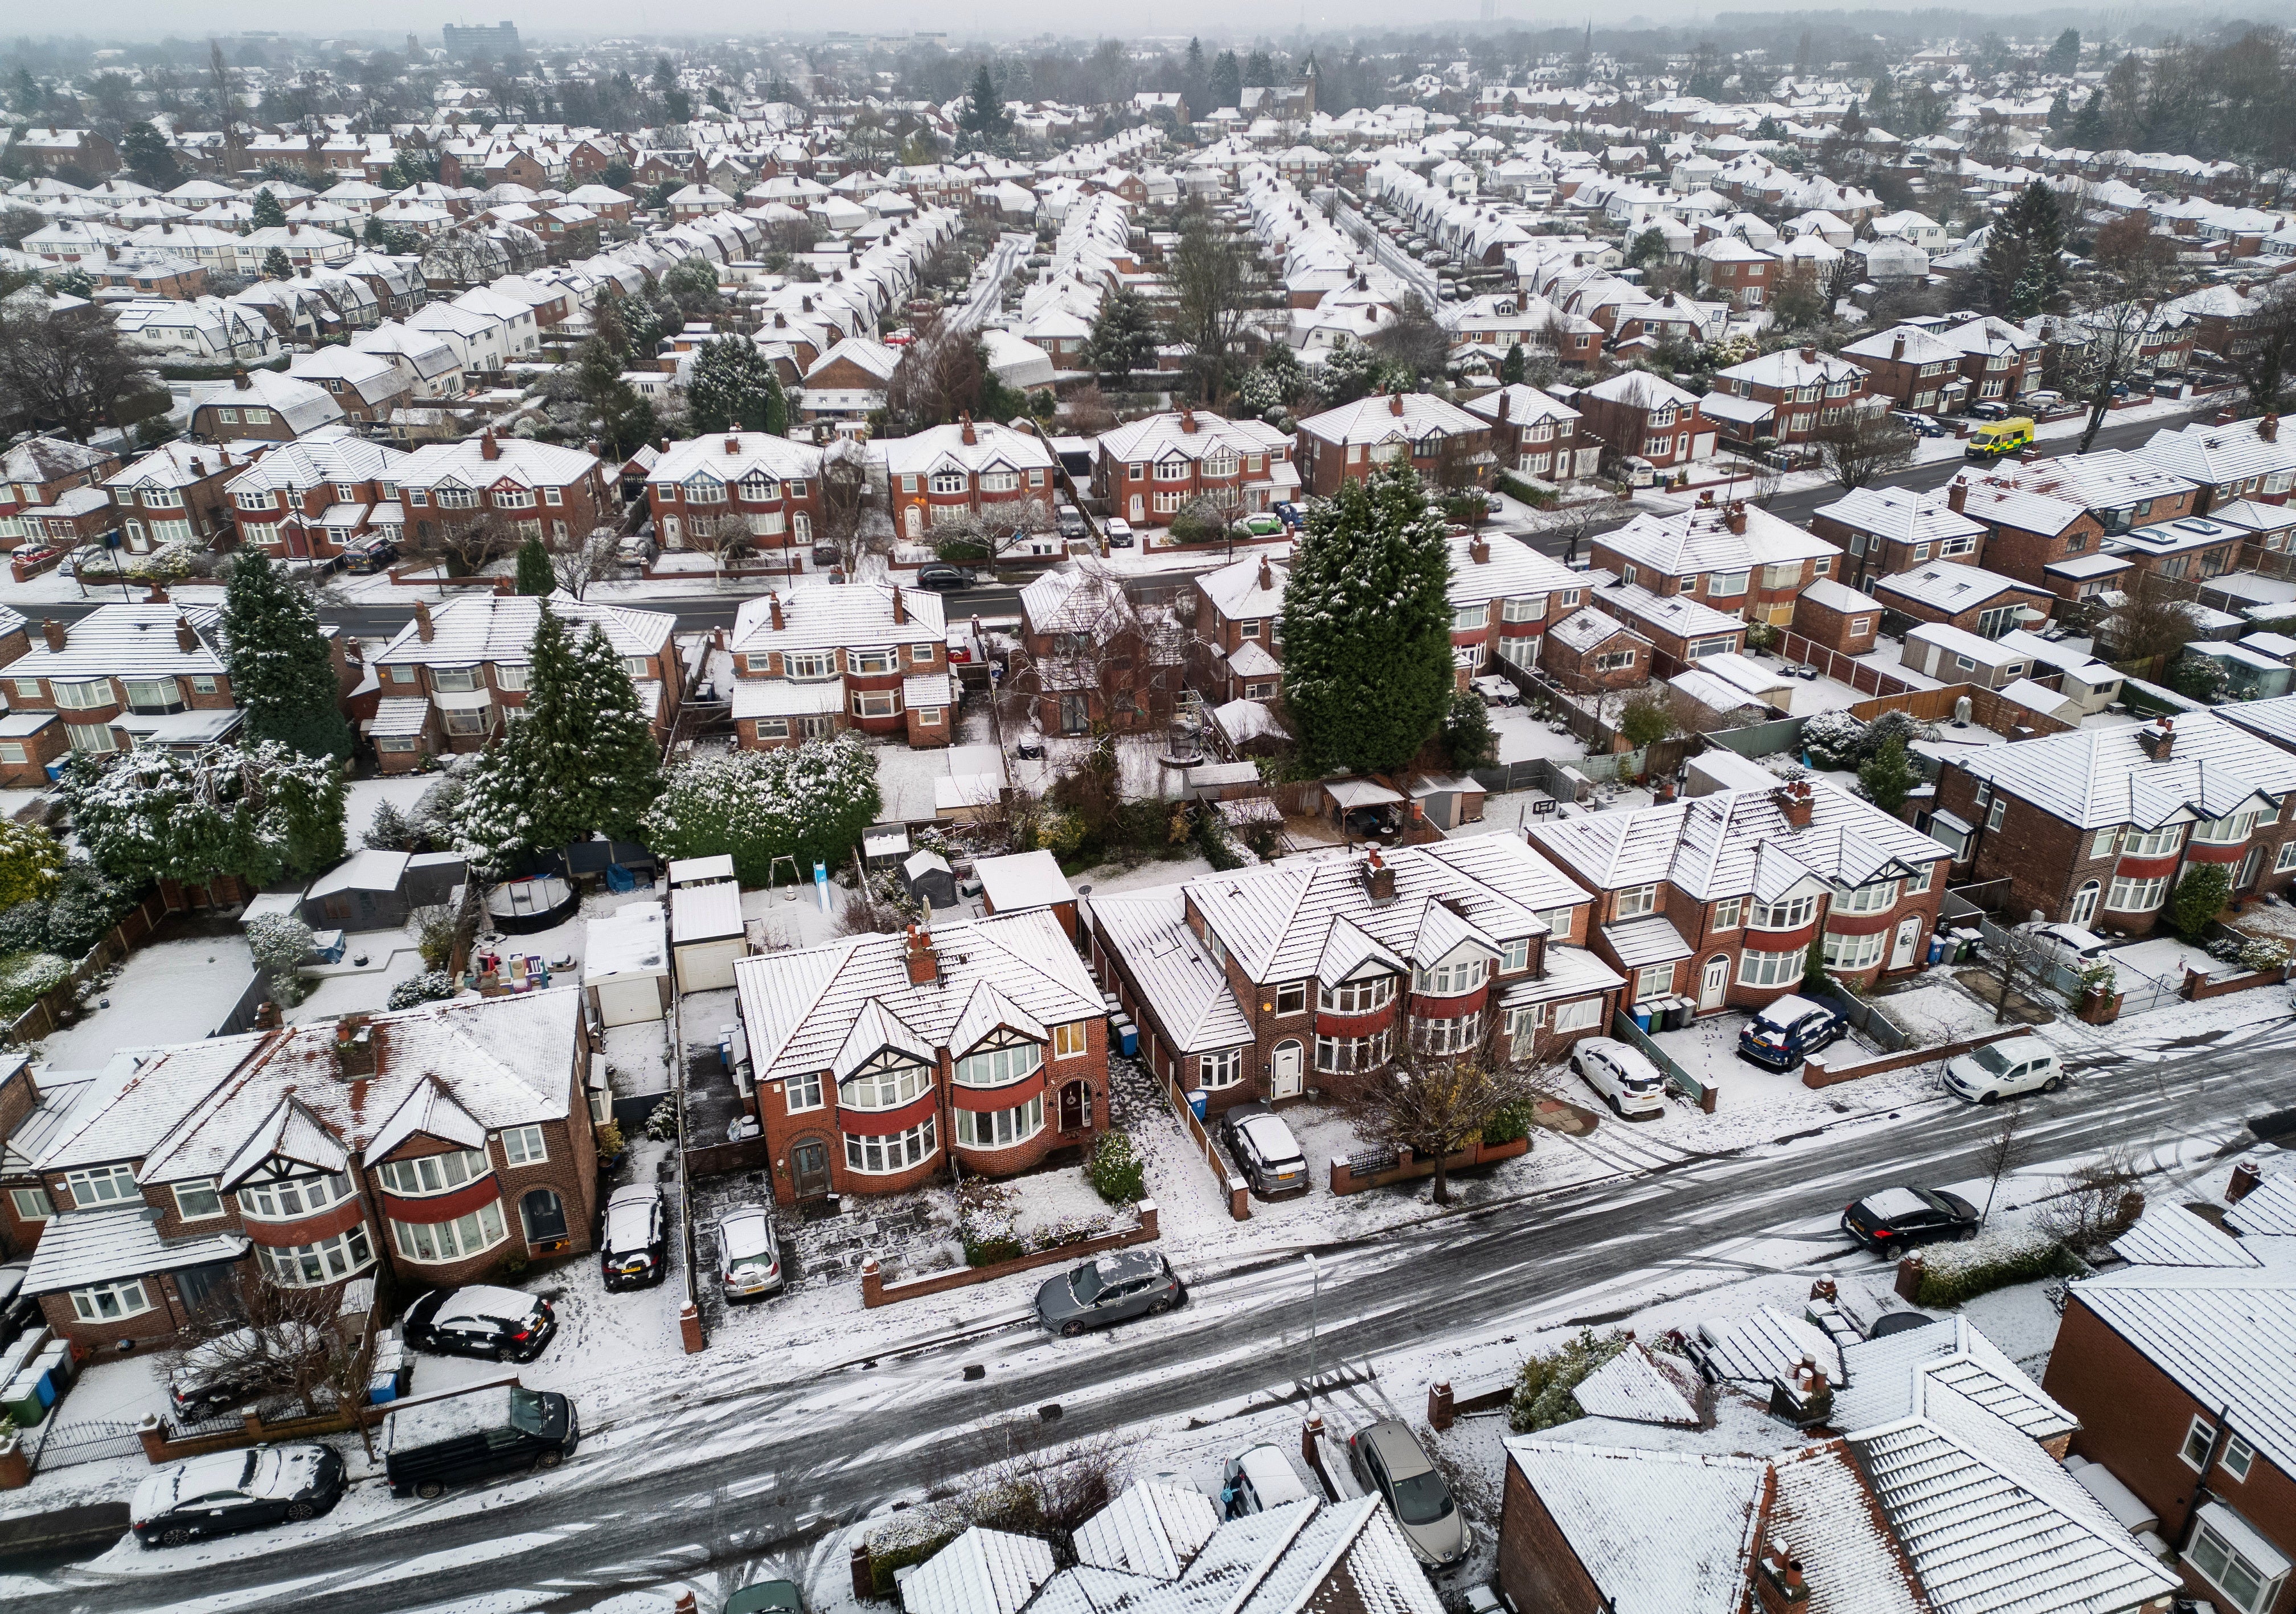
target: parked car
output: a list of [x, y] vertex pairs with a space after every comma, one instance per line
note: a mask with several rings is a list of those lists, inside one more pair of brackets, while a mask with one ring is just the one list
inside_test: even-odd
[[721, 1614], [804, 1614], [802, 1599], [797, 1585], [784, 1578], [756, 1583], [735, 1593], [724, 1603]]
[[1311, 1183], [1304, 1154], [1286, 1125], [1263, 1103], [1247, 1102], [1232, 1107], [1220, 1119], [1221, 1139], [1256, 1192], [1267, 1199], [1308, 1192]]
[[508, 1471], [555, 1469], [573, 1452], [579, 1439], [578, 1418], [571, 1403], [562, 1394], [496, 1384], [442, 1398], [410, 1402], [388, 1414], [382, 1443], [386, 1479], [394, 1496], [438, 1497], [449, 1484]]
[[1103, 529], [1109, 547], [1131, 547], [1135, 542], [1135, 534], [1128, 522], [1122, 518], [1111, 516], [1103, 522]]
[[1142, 1315], [1159, 1315], [1185, 1302], [1185, 1288], [1160, 1253], [1127, 1249], [1100, 1255], [1040, 1285], [1035, 1299], [1038, 1319], [1044, 1327], [1068, 1337]]
[[1289, 501], [1281, 501], [1272, 504], [1270, 510], [1287, 528], [1297, 529], [1303, 524], [1304, 515], [1298, 504]]
[[723, 1214], [715, 1225], [720, 1290], [729, 1302], [763, 1295], [782, 1288], [784, 1279], [770, 1214], [765, 1207], [752, 1204], [734, 1207]]
[[281, 1323], [266, 1332], [250, 1327], [234, 1330], [188, 1348], [170, 1376], [170, 1402], [177, 1417], [192, 1421], [202, 1421], [234, 1407], [266, 1390], [292, 1386], [299, 1364], [324, 1351], [324, 1342], [317, 1330], [304, 1323]]
[[1942, 438], [1948, 435], [1948, 429], [1929, 415], [1908, 410], [1892, 410], [1890, 417], [1918, 436], [1925, 438]]
[[2066, 400], [2062, 393], [2051, 389], [2042, 389], [2029, 394], [2021, 402], [2033, 413], [2057, 409], [2064, 405]]
[[2067, 923], [2046, 923], [2021, 929], [2019, 932], [2050, 963], [2074, 969], [2102, 957], [2115, 945], [2111, 941], [2083, 928]]
[[1245, 517], [1237, 524], [1240, 534], [1257, 538], [1280, 537], [1287, 530], [1285, 522], [1271, 512], [1259, 512]]
[[1087, 537], [1088, 528], [1082, 513], [1072, 506], [1063, 504], [1057, 510], [1055, 516], [1056, 528], [1062, 537], [1069, 539]]
[[355, 575], [371, 575], [386, 569], [398, 559], [399, 552], [397, 546], [387, 540], [377, 540], [347, 552], [343, 558], [346, 569]]
[[1308, 1499], [1312, 1496], [1284, 1454], [1272, 1445], [1259, 1443], [1229, 1458], [1225, 1462], [1219, 1503], [1223, 1519], [1238, 1520], [1289, 1502]]
[[2054, 1093], [2064, 1085], [2064, 1076], [2056, 1053], [2045, 1041], [2028, 1035], [1986, 1045], [1947, 1061], [1944, 1077], [1946, 1087], [1963, 1098], [1983, 1105], [2035, 1092]]
[[1972, 1236], [1980, 1225], [1980, 1212], [1970, 1201], [1946, 1192], [1900, 1186], [1885, 1189], [1846, 1206], [1840, 1225], [1857, 1242], [1868, 1249], [1886, 1253], [1923, 1243]]
[[410, 1348], [436, 1353], [529, 1362], [539, 1356], [555, 1332], [554, 1313], [547, 1301], [522, 1291], [486, 1285], [475, 1285], [452, 1290], [434, 1290], [419, 1296], [402, 1321], [402, 1335]]
[[667, 1272], [668, 1237], [666, 1211], [658, 1184], [633, 1184], [615, 1190], [609, 1199], [604, 1215], [601, 1250], [602, 1273], [605, 1287], [610, 1290], [653, 1285], [661, 1282]]
[[1647, 460], [1640, 456], [1627, 456], [1621, 463], [1620, 479], [1628, 486], [1636, 487], [1645, 487], [1652, 485], [1656, 478], [1656, 468]]
[[1664, 1078], [1645, 1055], [1630, 1045], [1612, 1038], [1596, 1036], [1581, 1040], [1572, 1046], [1570, 1065], [1620, 1115], [1662, 1115]]
[[1463, 1561], [1470, 1550], [1471, 1537], [1467, 1524], [1441, 1476], [1402, 1421], [1387, 1418], [1351, 1435], [1347, 1443], [1351, 1465], [1361, 1480], [1377, 1491], [1389, 1505], [1414, 1555], [1429, 1569], [1445, 1569]]
[[165, 1465], [149, 1473], [137, 1487], [130, 1508], [131, 1533], [144, 1547], [178, 1546], [198, 1536], [211, 1536], [284, 1522], [307, 1520], [332, 1510], [345, 1490], [345, 1462], [336, 1452], [315, 1443], [295, 1443], [219, 1452]]
[[1790, 1069], [1842, 1036], [1847, 1030], [1846, 1021], [1836, 1012], [1798, 995], [1789, 995], [1759, 1010], [1741, 1031], [1738, 1046], [1740, 1055], [1777, 1070]]
[[57, 565], [58, 575], [71, 577], [99, 574], [109, 576], [117, 572], [118, 565], [111, 550], [100, 543], [80, 545]]
[[2002, 421], [2008, 418], [2011, 413], [2008, 406], [2000, 402], [1986, 401], [1973, 404], [1965, 412], [1971, 419], [1988, 422]]
[[920, 569], [917, 580], [921, 587], [936, 590], [960, 590], [974, 587], [974, 578], [971, 573], [956, 567], [943, 565], [928, 565]]

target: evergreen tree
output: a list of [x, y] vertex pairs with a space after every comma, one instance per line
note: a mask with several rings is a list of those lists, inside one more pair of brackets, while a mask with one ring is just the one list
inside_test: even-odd
[[454, 844], [480, 875], [501, 876], [516, 868], [524, 854], [535, 845], [529, 807], [531, 795], [521, 761], [513, 753], [513, 741], [521, 725], [514, 721], [508, 735], [493, 737], [464, 778], [463, 793], [454, 805], [451, 829]]
[[2047, 124], [2052, 131], [2062, 133], [2071, 120], [2072, 115], [2066, 89], [2061, 86], [2053, 98], [2047, 115]]
[[332, 758], [301, 756], [279, 742], [262, 741], [250, 747], [216, 746], [193, 757], [144, 749], [100, 762], [86, 756], [73, 761], [62, 783], [79, 845], [105, 873], [134, 889], [163, 878], [201, 885], [229, 875], [260, 888], [292, 873], [306, 877], [340, 860], [345, 850], [343, 771]]
[[655, 437], [657, 422], [652, 406], [625, 378], [616, 354], [602, 336], [586, 342], [578, 353], [574, 377], [575, 390], [594, 414], [602, 450], [609, 461], [625, 460]]
[[262, 262], [261, 272], [265, 279], [284, 281], [293, 277], [293, 269], [283, 249], [274, 246], [266, 250]]
[[2055, 193], [2038, 179], [2031, 182], [1989, 226], [1980, 266], [1992, 312], [2013, 314], [2020, 317], [2056, 307], [2060, 297], [2064, 225]]
[[529, 791], [532, 845], [553, 848], [598, 832], [627, 839], [660, 790], [658, 749], [628, 675], [599, 626], [593, 623], [578, 645], [562, 619], [545, 603], [531, 645], [528, 700], [522, 716], [512, 726], [510, 745]]
[[266, 187], [258, 190], [252, 201], [250, 224], [253, 230], [284, 226], [287, 222], [284, 208], [269, 189]]
[[2060, 35], [2049, 49], [2045, 59], [2045, 69], [2052, 74], [2070, 76], [2077, 70], [2081, 48], [2081, 36], [2078, 29], [2068, 27]]
[[979, 65], [974, 80], [958, 119], [960, 129], [971, 135], [977, 145], [993, 145], [1008, 132], [1012, 120], [992, 78], [987, 62]]
[[1523, 382], [1527, 371], [1527, 362], [1521, 342], [1511, 343], [1502, 361], [1498, 379], [1502, 385], [1513, 385]]
[[556, 582], [549, 555], [539, 537], [530, 537], [522, 542], [517, 553], [515, 582], [516, 593], [524, 595], [548, 595], [555, 590]]
[[132, 125], [126, 132], [120, 151], [126, 168], [141, 182], [161, 191], [171, 189], [182, 180], [182, 169], [165, 136], [149, 120]]
[[2103, 149], [2107, 137], [2103, 109], [2103, 90], [2091, 91], [2088, 100], [2071, 121], [2070, 142], [2078, 149], [2092, 152]]
[[1218, 108], [1208, 103], [1209, 83], [1206, 60], [1199, 39], [1191, 37], [1182, 69], [1181, 91], [1185, 109], [1185, 117], [1191, 121], [1202, 119]]
[[1085, 349], [1086, 364], [1109, 383], [1119, 383], [1136, 370], [1154, 368], [1158, 335], [1156, 324], [1144, 300], [1129, 286], [1120, 286], [1103, 299]]
[[1272, 87], [1279, 82], [1271, 57], [1264, 49], [1255, 49], [1250, 53], [1243, 69], [1243, 83], [1246, 86]]
[[1344, 481], [1333, 496], [1312, 505], [1286, 589], [1283, 613], [1287, 704], [1300, 727], [1303, 754], [1312, 766], [1372, 771], [1406, 766], [1446, 718], [1454, 690], [1447, 586], [1449, 565], [1445, 522], [1408, 464], [1396, 463], [1377, 470], [1367, 482]]
[[1242, 77], [1241, 67], [1234, 51], [1223, 51], [1214, 61], [1209, 76], [1208, 96], [1213, 111], [1237, 108], [1240, 102]]
[[246, 713], [247, 733], [256, 740], [276, 741], [307, 756], [348, 758], [352, 752], [352, 734], [337, 705], [338, 677], [311, 601], [290, 585], [259, 548], [242, 550], [232, 561], [223, 608], [222, 635], [234, 700]]
[[771, 363], [753, 342], [742, 336], [728, 335], [704, 344], [686, 390], [690, 424], [697, 433], [706, 434], [739, 430], [784, 435], [787, 424], [787, 403]]

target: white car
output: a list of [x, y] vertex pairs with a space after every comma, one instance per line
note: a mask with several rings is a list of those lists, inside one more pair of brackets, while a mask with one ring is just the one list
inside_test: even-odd
[[1641, 1052], [1617, 1039], [1593, 1036], [1575, 1044], [1570, 1055], [1570, 1066], [1621, 1116], [1656, 1116], [1663, 1113], [1664, 1077]]
[[2035, 944], [2050, 962], [2075, 969], [2103, 955], [2115, 944], [2080, 927], [2067, 923], [2046, 923], [2021, 929], [2020, 933]]
[[1259, 1443], [1226, 1460], [1224, 1468], [1220, 1504], [1223, 1517], [1229, 1520], [1242, 1518], [1291, 1502], [1308, 1499], [1310, 1495], [1284, 1454], [1273, 1446]]
[[1984, 1104], [2035, 1092], [2054, 1093], [2062, 1086], [2065, 1079], [2055, 1052], [2039, 1037], [2016, 1036], [1982, 1046], [1948, 1061], [1943, 1079], [1948, 1089], [1965, 1100]]

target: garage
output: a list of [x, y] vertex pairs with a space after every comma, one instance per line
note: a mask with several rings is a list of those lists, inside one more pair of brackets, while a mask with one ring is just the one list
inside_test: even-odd
[[602, 1027], [664, 1020], [671, 993], [666, 912], [659, 902], [631, 903], [591, 923], [586, 936], [584, 983], [593, 1012]]

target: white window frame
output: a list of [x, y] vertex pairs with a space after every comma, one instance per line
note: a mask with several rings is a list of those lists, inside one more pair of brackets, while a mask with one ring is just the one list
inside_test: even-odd
[[[154, 1304], [143, 1280], [130, 1278], [71, 1290], [69, 1295], [78, 1320], [92, 1323], [124, 1321], [154, 1309]], [[107, 1311], [102, 1307], [105, 1299], [111, 1299], [112, 1309]]]
[[2169, 881], [2167, 874], [2143, 879], [2116, 875], [2108, 887], [2103, 906], [2105, 911], [2123, 913], [2148, 913], [2159, 909], [2166, 900]]
[[1056, 1024], [1051, 1028], [1053, 1056], [1057, 1059], [1083, 1057], [1088, 1053], [1089, 1040], [1088, 1021], [1076, 1021]]
[[1556, 1035], [1598, 1028], [1603, 1024], [1603, 1000], [1598, 996], [1556, 1004], [1554, 1009], [1552, 1029]]
[[1746, 950], [1741, 953], [1738, 979], [1742, 986], [1762, 988], [1792, 984], [1800, 979], [1805, 968], [1807, 948], [1798, 948], [1784, 952], [1771, 953]]
[[[907, 1170], [933, 1158], [938, 1153], [936, 1120], [929, 1115], [917, 1125], [899, 1133], [888, 1135], [842, 1134], [847, 1170], [863, 1176], [882, 1176]], [[869, 1163], [873, 1151], [876, 1163]]]
[[402, 1258], [421, 1265], [446, 1264], [481, 1254], [506, 1241], [510, 1233], [499, 1199], [486, 1202], [467, 1215], [439, 1223], [406, 1223], [392, 1218], [388, 1223], [395, 1247]]
[[1617, 893], [1614, 906], [1614, 919], [1622, 921], [1646, 915], [1657, 911], [1659, 886], [1655, 881], [1638, 887], [1624, 889]]
[[790, 1076], [783, 1082], [783, 1094], [786, 1110], [793, 1114], [824, 1108], [824, 1072], [807, 1071]]
[[468, 1149], [383, 1163], [375, 1168], [378, 1181], [385, 1191], [403, 1199], [423, 1198], [455, 1192], [492, 1171], [492, 1162], [484, 1149]]
[[176, 1207], [178, 1220], [186, 1224], [220, 1218], [226, 1215], [226, 1208], [215, 1178], [208, 1177], [171, 1184], [171, 1192]]
[[1378, 1012], [1393, 1002], [1398, 978], [1389, 973], [1377, 976], [1344, 981], [1333, 986], [1318, 986], [1317, 1006], [1320, 1011], [1349, 1017]]
[[29, 1224], [42, 1223], [56, 1214], [53, 1199], [44, 1184], [13, 1188], [10, 1191], [12, 1207], [18, 1221]]
[[1012, 1147], [1027, 1142], [1044, 1131], [1044, 1096], [1040, 1092], [1020, 1104], [1003, 1110], [987, 1112], [959, 1109], [955, 1112], [955, 1130], [959, 1145], [984, 1149]]
[[1811, 922], [1816, 915], [1817, 898], [1815, 894], [1807, 894], [1775, 903], [1753, 903], [1745, 928], [1757, 930], [1783, 931], [1798, 929]]
[[1634, 1002], [1639, 1003], [1672, 994], [1676, 970], [1674, 961], [1641, 967], [1636, 972]]
[[270, 1281], [283, 1288], [319, 1287], [354, 1275], [373, 1264], [376, 1253], [364, 1221], [334, 1235], [311, 1243], [290, 1247], [253, 1246], [260, 1266]]
[[839, 1080], [839, 1107], [865, 1111], [880, 1111], [901, 1107], [933, 1090], [933, 1071], [929, 1065], [903, 1065], [860, 1072]]
[[1197, 1056], [1197, 1086], [1207, 1090], [1218, 1090], [1239, 1085], [1243, 1077], [1245, 1051], [1239, 1046]]
[[71, 1171], [66, 1175], [66, 1185], [75, 1209], [89, 1209], [105, 1206], [143, 1202], [143, 1197], [131, 1165], [120, 1163]]
[[1879, 962], [1884, 952], [1888, 938], [1886, 930], [1860, 933], [1841, 933], [1829, 930], [1824, 936], [1822, 954], [1825, 966], [1830, 969], [1860, 970], [1871, 967]]
[[978, 1048], [954, 1061], [953, 1080], [958, 1086], [972, 1088], [995, 1088], [1009, 1086], [1035, 1075], [1044, 1068], [1043, 1046], [1030, 1040], [993, 1047]]
[[526, 1167], [545, 1163], [549, 1158], [545, 1135], [540, 1124], [503, 1129], [497, 1135], [505, 1164], [513, 1167]]
[[1738, 896], [1718, 900], [1715, 905], [1710, 928], [1710, 932], [1739, 929], [1744, 900]]

